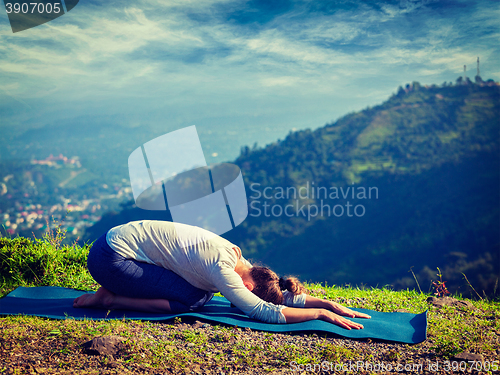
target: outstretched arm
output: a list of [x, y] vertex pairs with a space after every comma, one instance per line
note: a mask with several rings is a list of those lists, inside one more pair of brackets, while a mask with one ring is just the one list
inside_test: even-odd
[[367, 318], [367, 319], [371, 318], [369, 315], [355, 311], [349, 309], [335, 302], [327, 300], [321, 299], [307, 295], [306, 294], [305, 308], [321, 308], [329, 310], [339, 315], [354, 318]]
[[349, 320], [343, 317], [344, 316], [355, 318], [365, 318], [370, 319], [369, 315], [351, 310], [332, 301], [316, 298], [306, 294], [305, 305], [304, 304], [305, 309], [288, 307], [282, 310], [282, 312], [285, 317], [287, 323], [294, 323], [319, 319], [335, 324], [346, 329], [362, 329], [363, 325]]
[[322, 308], [309, 308], [305, 309], [299, 308], [286, 307], [282, 311], [287, 323], [295, 323], [307, 321], [320, 319], [337, 325], [341, 327], [349, 330], [353, 329], [360, 329], [365, 328], [361, 324], [351, 321], [326, 309]]

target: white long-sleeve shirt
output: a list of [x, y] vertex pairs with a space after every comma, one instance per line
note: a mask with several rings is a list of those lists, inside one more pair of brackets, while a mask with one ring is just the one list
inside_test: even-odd
[[172, 271], [180, 276], [197, 288], [215, 293], [219, 292], [237, 307], [250, 317], [269, 323], [287, 323], [282, 311], [286, 306], [295, 307], [305, 307], [305, 294], [295, 296], [288, 291], [284, 292], [284, 305], [276, 305], [264, 301], [251, 292], [244, 286], [242, 278], [234, 271], [239, 258], [246, 266], [252, 266], [242, 255], [238, 247], [225, 239], [206, 230], [196, 227], [172, 222], [144, 220], [131, 222], [111, 229], [107, 232], [106, 240], [110, 247], [119, 254], [126, 258], [157, 265]]

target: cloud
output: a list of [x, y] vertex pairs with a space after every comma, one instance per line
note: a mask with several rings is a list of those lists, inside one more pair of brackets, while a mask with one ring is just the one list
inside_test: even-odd
[[[500, 10], [497, 2], [399, 1], [385, 2], [276, 1], [187, 1], [139, 0], [133, 4], [123, 1], [82, 2], [68, 15], [32, 29], [13, 34], [5, 21], [0, 22], [0, 83], [16, 103], [25, 103], [22, 127], [35, 121], [49, 123], [68, 117], [59, 107], [68, 108], [75, 117], [90, 112], [112, 118], [118, 111], [135, 121], [160, 122], [167, 117], [177, 123], [211, 122], [230, 117], [236, 122], [249, 122], [249, 108], [258, 108], [258, 113], [268, 117], [270, 126], [276, 128], [291, 126], [318, 126], [350, 110], [376, 104], [394, 92], [398, 85], [416, 80], [431, 83], [453, 80], [461, 73], [464, 64], [474, 64], [478, 55], [485, 68], [483, 78], [500, 79], [498, 43]], [[0, 112], [10, 125], [17, 117], [0, 105]], [[299, 110], [302, 116], [290, 117]]]
[[276, 86], [292, 86], [296, 84], [299, 80], [299, 78], [295, 77], [291, 77], [287, 76], [289, 77], [273, 77], [261, 79], [261, 83], [262, 85], [267, 87]]

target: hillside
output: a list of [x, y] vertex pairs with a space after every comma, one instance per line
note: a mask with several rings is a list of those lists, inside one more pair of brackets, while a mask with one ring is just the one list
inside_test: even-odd
[[[424, 291], [428, 291], [439, 266], [451, 290], [470, 296], [472, 286], [480, 293], [495, 294], [499, 272], [500, 180], [499, 127], [500, 95], [499, 85], [463, 84], [425, 87], [414, 82], [378, 106], [347, 115], [334, 123], [313, 131], [292, 132], [285, 139], [262, 148], [244, 148], [235, 163], [242, 168], [249, 200], [249, 216], [240, 226], [224, 236], [241, 246], [247, 257], [267, 264], [278, 272], [295, 274], [305, 280], [335, 284], [382, 286], [388, 284], [398, 288], [417, 287], [411, 268]], [[124, 205], [122, 212], [107, 215], [87, 233], [87, 239], [93, 239], [112, 226], [131, 220], [146, 218], [163, 218], [169, 216], [140, 210]]]

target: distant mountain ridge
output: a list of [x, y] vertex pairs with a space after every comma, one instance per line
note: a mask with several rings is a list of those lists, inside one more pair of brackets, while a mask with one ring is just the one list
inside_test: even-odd
[[[423, 87], [415, 82], [380, 105], [344, 116], [334, 123], [318, 129], [292, 132], [285, 139], [262, 148], [244, 148], [235, 162], [242, 169], [249, 199], [249, 218], [225, 237], [242, 247], [246, 256], [264, 262], [280, 273], [294, 273], [303, 279], [332, 284], [382, 285], [390, 284], [396, 287], [417, 287], [409, 271], [412, 266], [423, 289], [428, 290], [431, 279], [436, 279], [436, 267], [440, 267], [451, 288], [468, 295], [469, 289], [461, 273], [465, 273], [476, 289], [492, 294], [499, 274], [500, 143], [499, 134], [500, 92], [498, 84], [464, 84]], [[89, 239], [121, 222], [143, 218], [165, 218], [164, 213], [153, 213], [124, 206], [122, 213], [106, 215], [88, 234]], [[324, 196], [324, 191], [350, 187], [358, 192], [362, 189], [377, 188], [377, 198]], [[318, 188], [321, 196], [304, 193], [312, 187]], [[324, 207], [323, 214], [312, 214]], [[297, 195], [302, 187], [302, 196]]]

